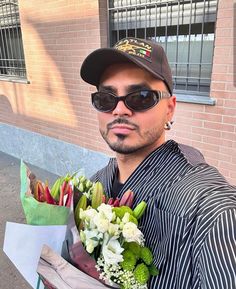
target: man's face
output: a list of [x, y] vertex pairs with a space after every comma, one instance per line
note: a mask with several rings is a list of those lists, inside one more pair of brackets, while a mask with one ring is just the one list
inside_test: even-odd
[[[175, 97], [173, 96], [167, 99], [163, 99], [155, 106], [150, 109], [143, 112], [135, 112], [126, 107], [123, 101], [119, 101], [114, 110], [110, 112], [98, 112], [99, 128], [102, 136], [112, 150], [121, 154], [128, 154], [142, 151], [149, 153], [162, 144], [165, 140], [164, 126], [166, 122], [171, 121], [175, 105]], [[123, 96], [134, 91], [141, 89], [159, 90], [168, 92], [164, 83], [164, 82], [155, 78], [148, 72], [131, 63], [124, 63], [110, 66], [105, 71], [102, 76], [99, 87], [99, 91], [106, 91], [111, 92], [119, 96]]]

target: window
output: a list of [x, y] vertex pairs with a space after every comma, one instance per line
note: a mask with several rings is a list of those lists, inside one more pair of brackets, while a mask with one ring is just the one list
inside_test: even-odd
[[24, 55], [23, 48], [21, 31], [19, 13], [18, 4], [18, 0], [0, 0], [0, 79], [13, 78], [21, 78], [26, 79], [26, 73]]
[[109, 0], [109, 20], [110, 44], [112, 45], [117, 41], [125, 37], [137, 37], [147, 39], [151, 39], [160, 43], [164, 48], [167, 54], [169, 60], [173, 75], [175, 93], [202, 96], [209, 96], [212, 67], [214, 42], [214, 36], [217, 6], [217, 0], [174, 0], [170, 1], [158, 0]]

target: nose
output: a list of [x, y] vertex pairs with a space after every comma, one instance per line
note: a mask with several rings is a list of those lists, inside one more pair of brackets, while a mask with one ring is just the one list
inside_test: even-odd
[[130, 116], [132, 115], [132, 111], [126, 106], [123, 100], [119, 100], [115, 108], [112, 112], [113, 115], [125, 115]]

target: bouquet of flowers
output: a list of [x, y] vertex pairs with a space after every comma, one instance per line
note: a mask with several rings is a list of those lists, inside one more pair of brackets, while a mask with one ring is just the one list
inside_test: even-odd
[[[45, 287], [49, 289], [55, 289], [70, 288], [75, 289], [102, 288], [109, 287], [127, 289], [146, 289], [149, 278], [158, 274], [158, 269], [154, 266], [152, 252], [145, 244], [144, 236], [139, 227], [139, 221], [145, 211], [147, 204], [143, 201], [132, 209], [134, 194], [130, 189], [125, 193], [121, 199], [108, 198], [101, 183], [91, 181], [84, 176], [78, 176], [77, 173], [58, 178], [50, 189], [48, 182], [44, 183], [37, 179], [35, 175], [31, 173], [26, 165], [22, 161], [21, 166], [21, 199], [26, 218], [28, 224], [38, 226], [31, 226], [33, 230], [48, 227], [50, 231], [48, 235], [51, 240], [38, 244], [36, 250], [43, 245], [38, 264], [37, 271]], [[67, 225], [66, 237], [62, 245], [61, 257], [57, 248], [55, 253], [50, 247], [49, 243], [54, 245], [55, 239], [52, 235], [53, 229], [61, 226], [48, 226], [51, 225]], [[37, 286], [40, 287], [40, 281]]]
[[20, 193], [20, 197], [27, 224], [23, 224], [12, 222], [6, 222], [3, 250], [16, 267], [33, 288], [36, 288], [38, 281], [37, 267], [43, 245], [46, 244], [56, 252], [60, 254], [63, 242], [65, 238], [66, 229], [70, 215], [72, 205], [74, 188], [73, 181], [76, 174], [68, 174], [60, 178], [51, 186], [46, 182], [41, 181], [35, 174], [31, 172], [28, 166], [21, 160], [20, 172], [21, 182]]
[[[132, 288], [142, 289], [147, 288], [147, 284], [150, 276], [155, 276], [159, 273], [157, 269], [153, 264], [153, 256], [151, 250], [145, 246], [144, 236], [138, 226], [139, 220], [143, 215], [147, 205], [144, 201], [140, 202], [133, 210], [132, 207], [134, 195], [132, 191], [128, 190], [121, 199], [108, 199], [105, 194], [101, 182], [92, 183], [83, 176], [78, 178], [76, 186], [80, 197], [75, 207], [74, 217], [76, 228], [72, 226], [71, 231], [76, 241], [69, 248], [69, 252], [73, 264], [79, 269], [110, 286], [114, 287], [127, 289]], [[90, 266], [84, 266], [84, 264], [90, 264]]]
[[36, 177], [22, 161], [21, 164], [21, 200], [27, 223], [33, 225], [63, 225], [67, 224], [69, 216], [73, 195], [73, 184], [72, 180], [76, 174], [68, 175], [58, 178], [50, 189], [49, 185], [47, 181], [44, 183]]

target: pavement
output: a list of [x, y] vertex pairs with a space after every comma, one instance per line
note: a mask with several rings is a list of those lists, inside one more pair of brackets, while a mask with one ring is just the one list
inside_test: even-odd
[[[0, 254], [0, 289], [33, 289], [24, 279], [2, 250], [3, 246], [5, 229], [5, 225], [7, 221], [15, 222], [20, 223], [26, 223], [23, 211], [20, 200], [20, 160], [16, 158], [4, 153], [0, 151], [0, 196], [1, 200], [0, 205], [0, 243], [1, 247]], [[37, 177], [43, 181], [48, 180], [50, 185], [54, 182], [58, 176], [51, 173], [38, 167], [26, 163], [30, 169]]]

